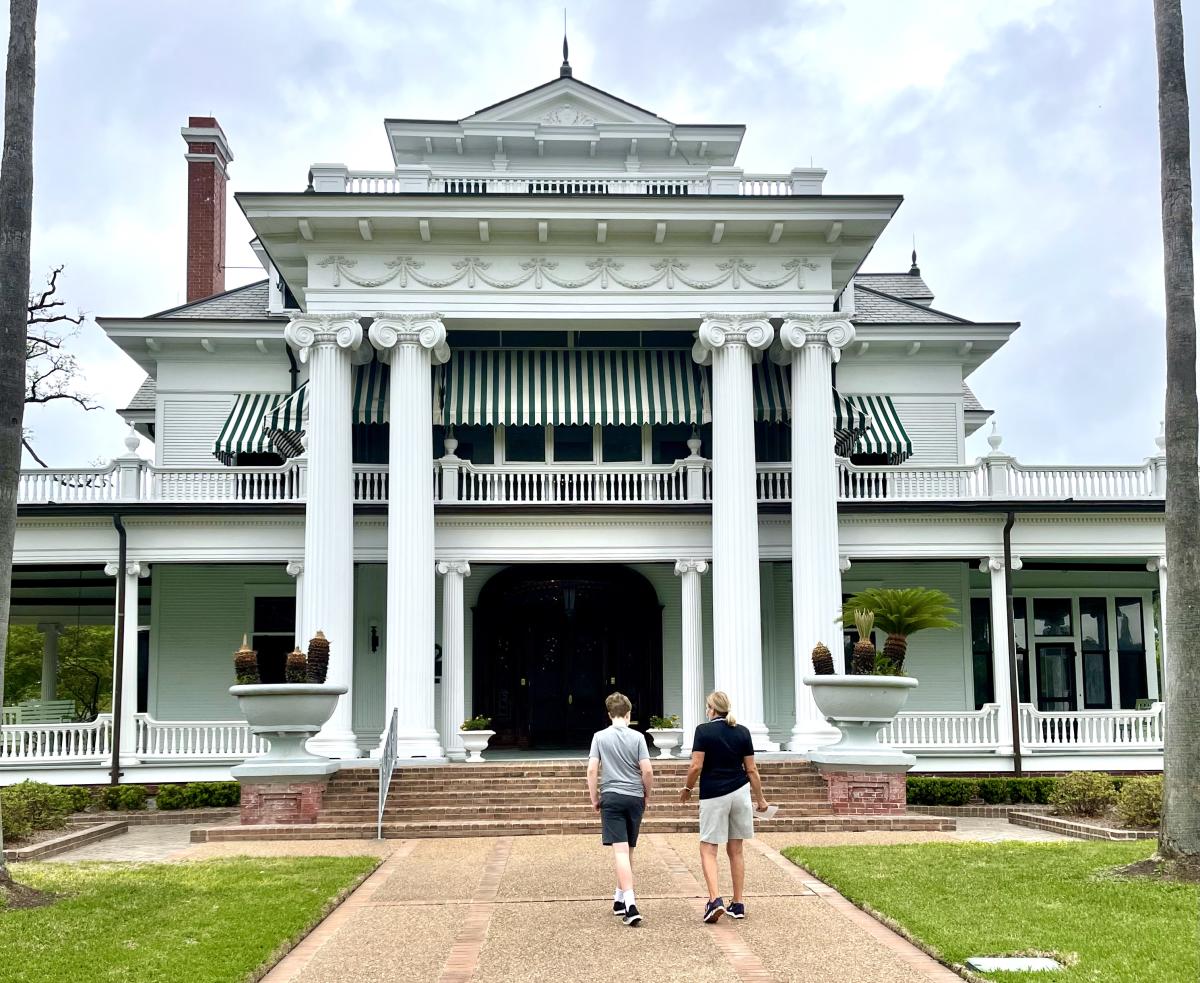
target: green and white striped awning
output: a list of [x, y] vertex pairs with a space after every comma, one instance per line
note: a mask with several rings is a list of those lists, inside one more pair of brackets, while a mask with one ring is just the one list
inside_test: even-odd
[[583, 424], [628, 425], [703, 422], [706, 417], [701, 371], [687, 350], [626, 350], [612, 351], [570, 350], [457, 350], [442, 370], [442, 420], [448, 425], [503, 425]]
[[308, 411], [307, 398], [307, 382], [283, 400], [268, 413], [263, 427], [273, 450], [286, 458], [298, 456], [303, 450], [302, 438], [304, 434]]
[[[769, 422], [791, 422], [790, 373], [788, 367], [765, 360], [754, 366], [754, 380], [755, 420]], [[871, 414], [842, 396], [835, 387], [832, 391], [834, 450], [840, 456], [847, 456], [861, 435], [871, 431], [873, 424]]]
[[212, 454], [225, 465], [232, 465], [237, 454], [271, 453], [273, 449], [264, 428], [265, 417], [285, 398], [287, 394], [255, 393], [239, 394], [213, 445]]
[[388, 422], [389, 416], [388, 396], [390, 377], [390, 367], [373, 359], [371, 362], [355, 367], [353, 382], [353, 422], [359, 424], [379, 424]]
[[905, 429], [892, 399], [881, 395], [850, 395], [843, 398], [846, 403], [869, 416], [872, 422], [871, 428], [857, 436], [850, 453], [855, 454], [886, 454], [888, 463], [894, 465], [902, 463], [912, 455], [913, 449], [911, 440]]

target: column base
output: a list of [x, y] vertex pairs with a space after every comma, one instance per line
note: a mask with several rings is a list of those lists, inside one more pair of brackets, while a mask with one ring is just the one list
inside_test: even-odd
[[[405, 731], [401, 730], [396, 736], [396, 760], [406, 760], [423, 759], [431, 763], [443, 763], [449, 757], [441, 745], [440, 736], [436, 730]], [[382, 757], [384, 745], [387, 737], [385, 732], [381, 737], [377, 756]], [[462, 755], [465, 759], [465, 750]]]
[[805, 753], [837, 742], [841, 737], [841, 733], [837, 728], [827, 724], [814, 722], [803, 725], [798, 725], [794, 727], [787, 745], [789, 751]]
[[326, 728], [321, 730], [318, 734], [308, 740], [306, 746], [310, 752], [327, 758], [343, 760], [358, 759], [361, 755], [355, 733], [351, 730], [335, 730]]
[[445, 748], [445, 757], [452, 762], [464, 762], [467, 757], [467, 751], [463, 748]]
[[765, 724], [754, 723], [752, 724], [745, 724], [751, 733], [754, 751], [759, 752], [774, 752], [780, 750], [780, 744], [771, 740], [769, 731]]

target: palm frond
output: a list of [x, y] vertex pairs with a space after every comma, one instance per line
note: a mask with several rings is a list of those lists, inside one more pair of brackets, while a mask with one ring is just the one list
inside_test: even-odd
[[953, 618], [958, 613], [949, 595], [937, 589], [915, 587], [911, 588], [868, 588], [851, 597], [843, 606], [840, 620], [846, 624], [854, 623], [856, 612], [863, 610], [874, 612], [876, 627], [887, 633], [907, 636], [919, 631], [930, 629], [954, 629], [960, 626]]

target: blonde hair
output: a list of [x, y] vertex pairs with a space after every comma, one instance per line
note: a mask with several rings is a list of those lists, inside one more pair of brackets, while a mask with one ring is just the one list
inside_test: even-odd
[[736, 726], [736, 720], [730, 711], [731, 705], [728, 695], [722, 691], [713, 691], [707, 698], [706, 704], [712, 708], [715, 713], [722, 717], [727, 725], [732, 726]]
[[626, 716], [630, 714], [632, 710], [632, 704], [628, 697], [619, 692], [614, 692], [606, 698], [605, 704], [608, 715], [612, 718], [617, 718]]

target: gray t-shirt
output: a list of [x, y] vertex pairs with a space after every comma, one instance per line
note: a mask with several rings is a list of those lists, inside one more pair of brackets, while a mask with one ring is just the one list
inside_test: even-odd
[[588, 758], [599, 760], [600, 764], [599, 792], [613, 792], [630, 796], [643, 797], [644, 791], [639, 762], [650, 758], [644, 735], [628, 726], [621, 727], [611, 726], [604, 730], [594, 733]]

